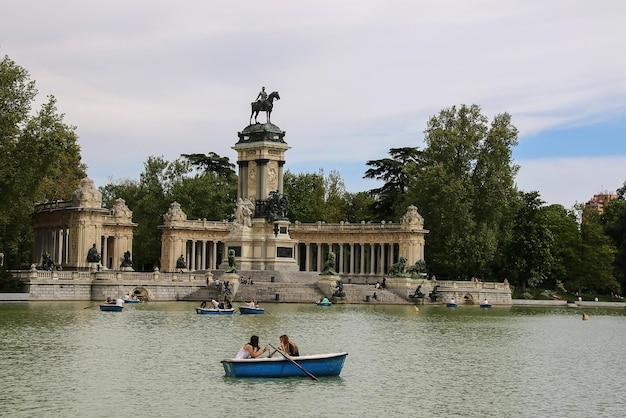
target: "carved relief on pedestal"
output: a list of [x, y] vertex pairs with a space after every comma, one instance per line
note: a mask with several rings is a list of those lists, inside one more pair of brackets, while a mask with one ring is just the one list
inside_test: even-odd
[[[272, 167], [268, 171], [268, 181], [271, 186], [276, 186], [278, 177], [278, 174], [276, 169]], [[277, 187], [272, 187], [275, 188]]]

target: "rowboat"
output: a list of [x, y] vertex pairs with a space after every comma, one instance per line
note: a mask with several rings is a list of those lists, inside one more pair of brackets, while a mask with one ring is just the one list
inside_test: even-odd
[[315, 303], [317, 304], [315, 305], [319, 306], [328, 307], [332, 305], [332, 302], [328, 301], [319, 301]]
[[452, 301], [446, 303], [446, 306], [451, 308], [455, 308], [457, 307], [457, 303]]
[[308, 376], [298, 365], [303, 368], [306, 372], [318, 377], [323, 376], [338, 376], [342, 369], [346, 357], [348, 353], [346, 352], [310, 355], [285, 358], [281, 356], [277, 356], [270, 358], [230, 359], [221, 361], [225, 371], [225, 376], [238, 378], [245, 377], [278, 378], [300, 376]]
[[195, 308], [197, 314], [212, 315], [232, 315], [234, 311], [234, 308], [227, 309], [205, 308]]
[[489, 303], [482, 303], [481, 305], [480, 303], [480, 308], [490, 308], [493, 306]]
[[138, 299], [124, 299], [124, 303], [129, 304], [135, 304], [140, 303], [140, 300]]
[[241, 306], [240, 305], [239, 310], [241, 314], [264, 314], [266, 309], [262, 308], [244, 306]]
[[106, 303], [108, 304], [100, 304], [99, 306], [101, 311], [116, 312], [121, 312], [123, 309], [123, 305], [114, 304], [110, 304]]

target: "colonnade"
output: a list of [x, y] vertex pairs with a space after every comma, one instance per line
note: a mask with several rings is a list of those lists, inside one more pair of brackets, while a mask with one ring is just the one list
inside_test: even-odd
[[310, 272], [314, 271], [321, 272], [330, 251], [335, 254], [335, 268], [338, 274], [373, 275], [384, 275], [390, 266], [398, 261], [399, 245], [391, 243], [301, 243], [297, 245], [295, 255], [300, 271]]
[[35, 230], [34, 237], [34, 250], [33, 257], [37, 266], [42, 262], [43, 254], [48, 253], [55, 265], [63, 265], [69, 263], [69, 248], [70, 244], [69, 235], [69, 228], [42, 228], [44, 229]]

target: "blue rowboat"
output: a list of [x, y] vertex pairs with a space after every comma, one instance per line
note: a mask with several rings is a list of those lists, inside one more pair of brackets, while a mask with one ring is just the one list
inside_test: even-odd
[[[238, 378], [245, 377], [278, 378], [300, 376], [305, 377], [308, 375], [289, 360], [279, 355], [271, 358], [231, 359], [221, 361], [225, 371], [225, 376]], [[339, 353], [335, 353], [289, 357], [307, 372], [317, 377], [324, 376], [338, 376], [342, 369], [346, 357], [348, 352], [343, 352]]]
[[446, 306], [451, 308], [455, 308], [457, 307], [457, 303], [453, 302], [448, 302], [447, 301]]
[[234, 311], [234, 308], [229, 309], [201, 308], [195, 308], [197, 314], [212, 315], [232, 315]]
[[111, 304], [100, 304], [99, 306], [101, 311], [117, 312], [121, 312], [123, 309], [123, 305]]
[[266, 309], [262, 308], [256, 308], [243, 306], [239, 306], [239, 310], [241, 314], [264, 314]]
[[326, 302], [316, 302], [316, 305], [319, 306], [328, 307], [332, 305], [332, 302], [328, 301]]
[[124, 299], [124, 303], [129, 304], [135, 304], [140, 303], [140, 300], [138, 299]]
[[480, 304], [480, 307], [483, 308], [491, 308], [492, 306], [492, 305], [488, 303], [487, 303]]

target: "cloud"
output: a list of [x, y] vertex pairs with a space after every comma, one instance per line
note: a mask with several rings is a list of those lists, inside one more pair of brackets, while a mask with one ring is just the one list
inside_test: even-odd
[[[56, 2], [32, 1], [6, 3], [0, 16], [0, 53], [7, 54], [30, 72], [42, 96], [54, 94], [67, 122], [77, 126], [84, 160], [91, 176], [138, 176], [148, 156], [162, 155], [171, 160], [183, 153], [210, 152], [236, 159], [231, 147], [249, 121], [250, 103], [263, 85], [282, 94], [271, 119], [287, 132], [289, 166], [364, 166], [367, 160], [385, 158], [390, 147], [421, 146], [427, 119], [446, 107], [477, 103], [488, 117], [507, 111], [520, 131], [520, 142], [556, 127], [580, 126], [626, 119], [626, 56], [621, 53], [626, 35], [626, 1], [601, 0], [596, 3], [564, 0], [544, 2], [482, 0], [438, 2], [414, 0], [322, 0], [312, 3], [271, 0], [256, 3], [242, 0], [193, 1], [96, 1], [60, 0]], [[557, 175], [548, 180], [558, 188]], [[544, 177], [540, 187], [549, 187]]]

